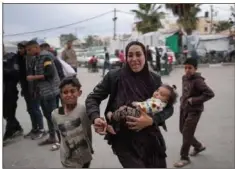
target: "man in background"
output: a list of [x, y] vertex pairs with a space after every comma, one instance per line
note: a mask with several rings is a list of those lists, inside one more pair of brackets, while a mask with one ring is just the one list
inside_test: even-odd
[[156, 54], [156, 70], [157, 72], [161, 72], [161, 55], [158, 48], [156, 47], [155, 46]]
[[105, 70], [107, 69], [110, 70], [111, 67], [110, 62], [110, 57], [106, 47], [104, 47], [105, 57], [103, 69], [103, 73], [102, 76], [103, 78], [105, 74]]
[[62, 53], [62, 59], [70, 65], [71, 65], [71, 66], [75, 71], [76, 73], [77, 71], [77, 58], [76, 53], [72, 47], [72, 42], [71, 40], [67, 42], [67, 46], [66, 48]]
[[147, 60], [150, 66], [148, 67], [153, 70], [155, 69], [153, 63], [152, 51], [150, 49], [148, 44], [146, 47]]
[[121, 62], [121, 67], [124, 65], [125, 61], [124, 51], [122, 49], [121, 52], [119, 54], [119, 58]]

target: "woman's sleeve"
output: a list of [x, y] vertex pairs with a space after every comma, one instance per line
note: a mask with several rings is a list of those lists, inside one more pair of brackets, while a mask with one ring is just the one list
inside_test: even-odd
[[100, 103], [107, 98], [110, 93], [111, 88], [110, 73], [111, 72], [108, 72], [103, 79], [93, 90], [87, 97], [86, 102], [85, 100], [86, 111], [88, 115], [88, 116], [92, 123], [93, 123], [95, 119], [100, 117]]
[[166, 106], [163, 110], [163, 111], [157, 113], [153, 113], [155, 114], [151, 117], [153, 118], [153, 123], [156, 125], [162, 125], [168, 118], [172, 116], [174, 111], [174, 107], [172, 106]]

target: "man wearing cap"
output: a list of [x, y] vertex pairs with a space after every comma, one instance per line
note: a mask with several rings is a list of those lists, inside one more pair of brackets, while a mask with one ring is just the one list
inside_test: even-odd
[[70, 65], [72, 66], [72, 67], [75, 71], [76, 73], [77, 71], [77, 57], [75, 52], [72, 47], [72, 42], [71, 40], [67, 42], [67, 47], [62, 53], [62, 59]]

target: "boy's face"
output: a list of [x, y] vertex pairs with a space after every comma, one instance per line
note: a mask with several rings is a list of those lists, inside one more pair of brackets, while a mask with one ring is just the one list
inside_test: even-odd
[[187, 76], [191, 76], [191, 75], [195, 74], [196, 70], [197, 70], [194, 66], [187, 64], [185, 64], [184, 66], [185, 72], [186, 77]]
[[159, 99], [162, 101], [167, 103], [169, 99], [170, 95], [170, 91], [165, 87], [162, 86], [158, 88], [159, 89], [155, 91], [153, 95], [154, 98]]
[[35, 56], [39, 54], [40, 52], [40, 47], [37, 45], [31, 45], [26, 47], [27, 55], [31, 56]]
[[61, 94], [61, 99], [64, 105], [65, 104], [76, 104], [77, 102], [78, 97], [80, 97], [82, 93], [82, 91], [76, 87], [71, 84], [69, 84], [65, 85], [62, 89]]
[[23, 56], [25, 53], [25, 48], [23, 47], [18, 47], [18, 51], [21, 56]]

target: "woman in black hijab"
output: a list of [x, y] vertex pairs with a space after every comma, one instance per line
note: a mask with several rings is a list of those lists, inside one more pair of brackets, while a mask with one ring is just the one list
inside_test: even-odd
[[[159, 128], [160, 124], [165, 127], [164, 121], [173, 114], [173, 107], [166, 107], [163, 111], [152, 116], [142, 113], [139, 118], [133, 117], [128, 118], [126, 125], [121, 125], [120, 130], [117, 134], [114, 132], [106, 133], [107, 123], [109, 123], [107, 116], [108, 111], [113, 112], [123, 105], [130, 106], [133, 101], [143, 101], [151, 97], [153, 92], [161, 85], [161, 78], [157, 75], [149, 71], [146, 59], [146, 51], [144, 45], [136, 40], [127, 45], [126, 50], [126, 65], [120, 69], [109, 71], [102, 81], [94, 88], [93, 92], [89, 94], [86, 100], [86, 106], [88, 115], [95, 127], [95, 131], [101, 135], [107, 135], [105, 137], [112, 146], [113, 151], [117, 155], [120, 162], [124, 168], [166, 168], [166, 156], [165, 151], [166, 149], [164, 140]], [[107, 122], [101, 117], [99, 108], [101, 101], [105, 100], [109, 95], [109, 100], [105, 112], [105, 117]]]

